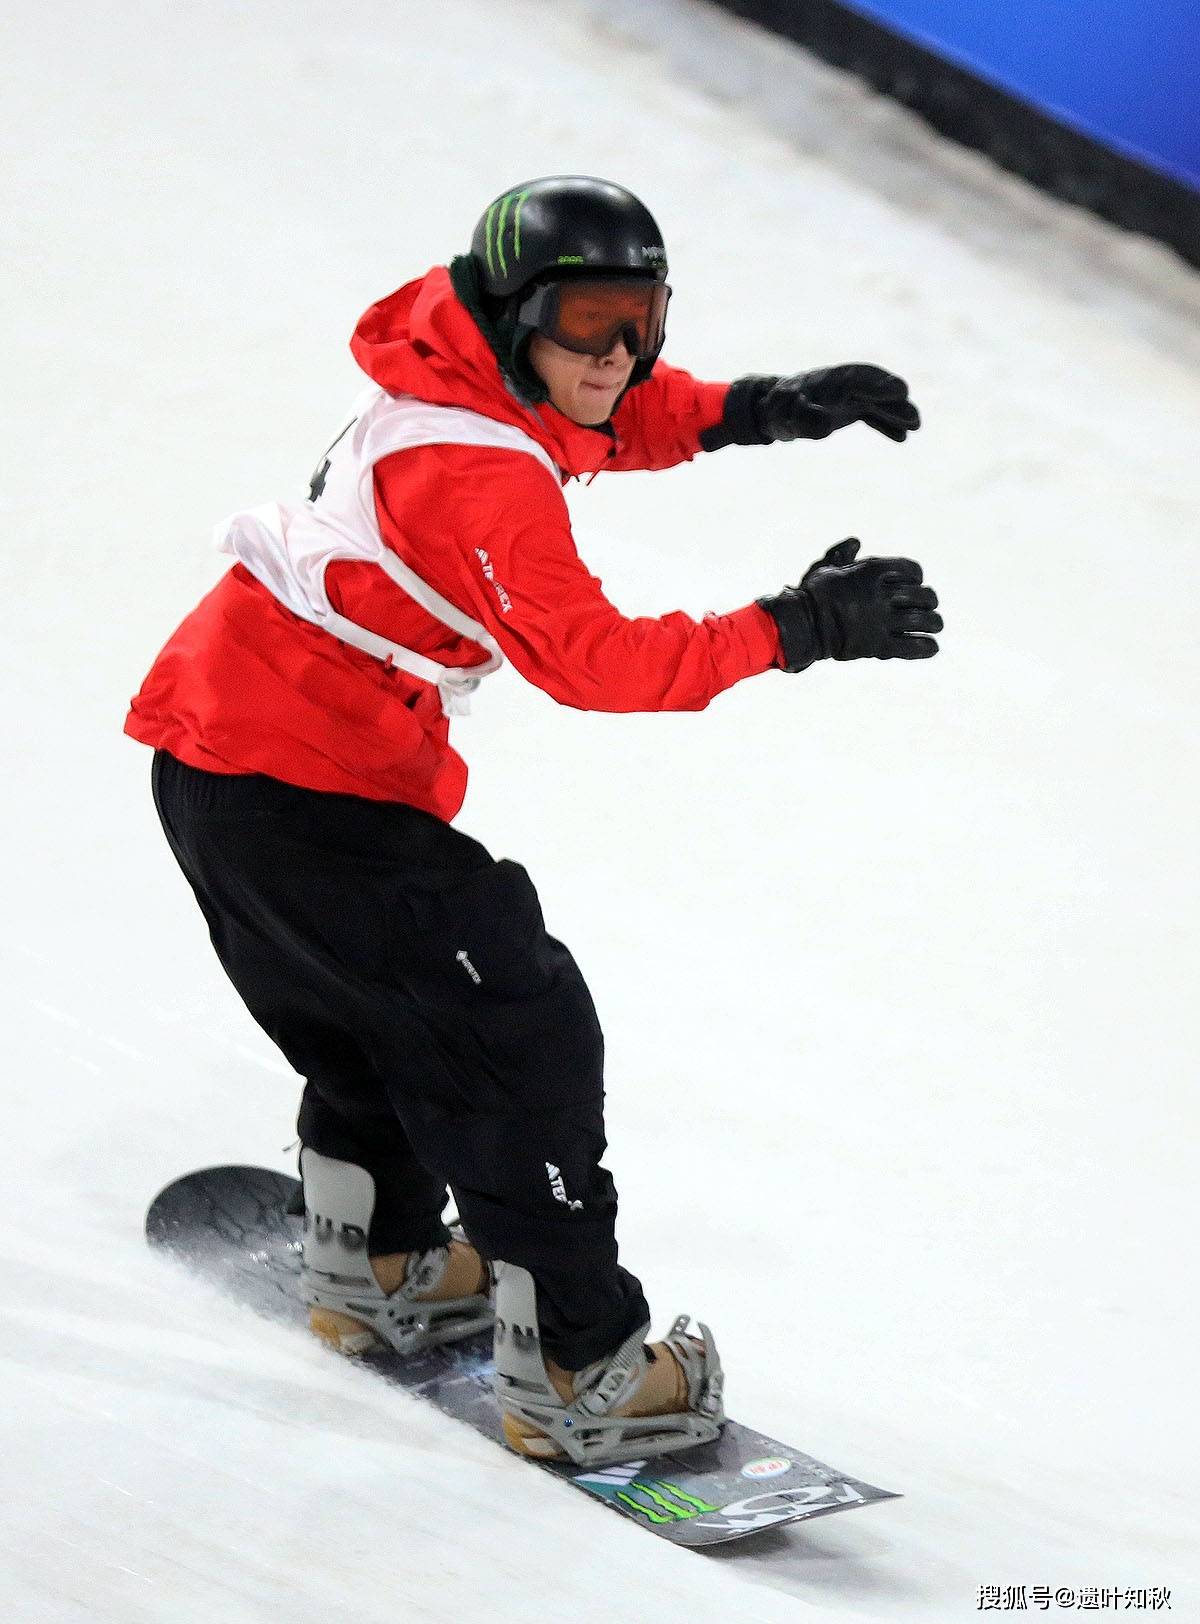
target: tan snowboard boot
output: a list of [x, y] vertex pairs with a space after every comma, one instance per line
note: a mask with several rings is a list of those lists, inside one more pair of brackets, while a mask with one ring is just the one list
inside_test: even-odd
[[[689, 1386], [686, 1372], [666, 1341], [644, 1345], [646, 1363], [645, 1370], [630, 1396], [608, 1413], [616, 1417], [643, 1417], [680, 1414], [689, 1410]], [[517, 1452], [536, 1458], [565, 1458], [566, 1451], [524, 1417], [507, 1412], [503, 1415], [502, 1426], [506, 1442]], [[593, 1375], [608, 1364], [607, 1359], [578, 1373], [567, 1371], [548, 1358], [545, 1362], [546, 1372], [564, 1404], [569, 1405], [589, 1387]], [[689, 1339], [702, 1356], [704, 1345], [694, 1338]]]
[[301, 1162], [305, 1207], [301, 1284], [313, 1331], [338, 1352], [352, 1354], [385, 1347], [407, 1354], [490, 1330], [494, 1317], [490, 1296], [490, 1275], [477, 1250], [461, 1237], [426, 1252], [404, 1252], [368, 1257], [367, 1246], [375, 1200], [375, 1183], [367, 1169], [302, 1147]]
[[716, 1440], [724, 1423], [723, 1374], [712, 1333], [701, 1323], [699, 1338], [688, 1334], [689, 1316], [679, 1316], [664, 1339], [647, 1346], [648, 1323], [633, 1331], [615, 1351], [578, 1372], [570, 1372], [543, 1357], [537, 1311], [537, 1290], [530, 1272], [518, 1266], [497, 1260], [492, 1267], [496, 1281], [494, 1387], [500, 1410], [504, 1439], [515, 1452], [545, 1460], [568, 1458], [577, 1463], [619, 1463], [677, 1451]]
[[[429, 1264], [438, 1254], [404, 1252], [369, 1258], [370, 1268], [381, 1291], [389, 1298], [404, 1288], [409, 1302], [442, 1304], [476, 1298], [486, 1300], [490, 1287], [489, 1271], [476, 1249], [467, 1242], [451, 1239], [446, 1264], [436, 1284], [430, 1284], [434, 1271]], [[353, 1355], [381, 1347], [381, 1337], [363, 1320], [332, 1307], [314, 1306], [310, 1308], [310, 1329], [337, 1352]]]

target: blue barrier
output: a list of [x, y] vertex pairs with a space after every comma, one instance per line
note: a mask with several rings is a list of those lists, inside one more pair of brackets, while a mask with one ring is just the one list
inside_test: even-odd
[[876, 21], [1045, 112], [1059, 122], [1166, 175], [1200, 190], [1200, 6], [1191, 0], [993, 0], [853, 0], [850, 9]]
[[1200, 101], [1194, 87], [1200, 56], [1200, 0], [980, 0], [715, 0], [722, 8], [776, 32], [897, 100], [945, 136], [986, 154], [992, 161], [1061, 199], [1132, 231], [1156, 237], [1200, 270]]

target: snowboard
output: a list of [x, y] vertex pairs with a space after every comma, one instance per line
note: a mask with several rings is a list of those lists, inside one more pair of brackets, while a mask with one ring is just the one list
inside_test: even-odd
[[[676, 1545], [699, 1548], [738, 1540], [754, 1533], [899, 1497], [815, 1460], [798, 1449], [734, 1421], [727, 1421], [717, 1441], [645, 1461], [590, 1467], [567, 1461], [530, 1461]], [[300, 1296], [303, 1209], [299, 1179], [251, 1166], [222, 1166], [196, 1171], [167, 1185], [152, 1202], [146, 1218], [147, 1240], [269, 1319], [307, 1328], [307, 1310]], [[492, 1390], [492, 1341], [490, 1332], [404, 1357], [388, 1349], [359, 1356], [355, 1362], [502, 1445], [499, 1411]]]

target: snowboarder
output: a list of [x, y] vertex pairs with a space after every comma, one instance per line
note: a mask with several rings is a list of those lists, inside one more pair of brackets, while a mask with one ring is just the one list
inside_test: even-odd
[[[348, 1353], [383, 1341], [403, 1351], [496, 1326], [497, 1388], [507, 1442], [522, 1453], [596, 1460], [645, 1455], [714, 1438], [723, 1417], [720, 1368], [710, 1334], [687, 1336], [685, 1319], [648, 1347], [649, 1311], [638, 1280], [617, 1262], [615, 1184], [603, 1168], [603, 1035], [587, 987], [567, 947], [547, 933], [529, 874], [452, 826], [465, 796], [466, 766], [449, 742], [449, 721], [503, 659], [566, 707], [610, 711], [699, 710], [735, 682], [774, 668], [797, 674], [819, 659], [925, 658], [937, 653], [937, 598], [912, 560], [859, 558], [857, 540], [836, 544], [799, 581], [728, 614], [627, 619], [607, 599], [574, 548], [562, 486], [599, 470], [662, 469], [726, 446], [821, 437], [860, 420], [897, 443], [920, 425], [903, 380], [867, 364], [706, 384], [660, 360], [669, 292], [663, 236], [646, 207], [620, 185], [571, 175], [530, 181], [499, 196], [481, 216], [469, 250], [371, 307], [350, 344], [370, 382], [315, 469], [306, 501], [239, 512], [219, 527], [219, 542], [237, 561], [172, 635], [132, 703], [125, 731], [153, 748], [153, 796], [168, 842], [199, 903], [220, 961], [250, 1012], [305, 1081], [298, 1120], [306, 1214], [303, 1278], [314, 1331]], [[466, 1235], [452, 1238], [442, 1219], [450, 1184]]]

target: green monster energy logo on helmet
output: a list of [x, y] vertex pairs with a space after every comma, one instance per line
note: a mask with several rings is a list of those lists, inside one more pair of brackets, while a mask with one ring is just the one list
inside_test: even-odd
[[501, 275], [507, 275], [508, 265], [505, 253], [504, 236], [511, 208], [511, 251], [514, 264], [519, 263], [521, 252], [521, 213], [529, 191], [527, 189], [518, 193], [509, 193], [491, 205], [485, 218], [485, 253], [489, 272], [495, 275], [497, 259]]

